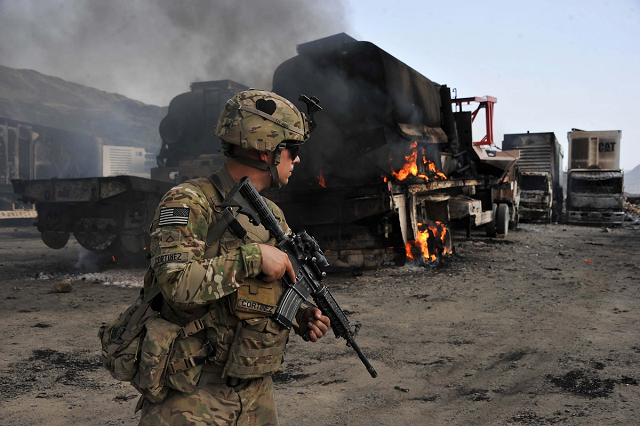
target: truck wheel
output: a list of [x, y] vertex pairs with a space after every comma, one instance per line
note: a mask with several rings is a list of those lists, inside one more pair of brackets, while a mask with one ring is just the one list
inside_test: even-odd
[[71, 235], [67, 232], [42, 232], [41, 237], [42, 241], [50, 248], [55, 249], [60, 249], [65, 247]]
[[497, 209], [497, 205], [494, 203], [492, 207], [492, 220], [485, 225], [486, 234], [487, 236], [492, 238], [496, 236], [496, 223]]
[[101, 233], [91, 232], [74, 232], [74, 236], [80, 245], [84, 248], [91, 251], [102, 251], [107, 249], [111, 247], [117, 238], [116, 234]]
[[496, 230], [498, 235], [502, 235], [506, 236], [508, 234], [509, 216], [509, 206], [506, 204], [499, 204], [497, 211], [496, 222]]

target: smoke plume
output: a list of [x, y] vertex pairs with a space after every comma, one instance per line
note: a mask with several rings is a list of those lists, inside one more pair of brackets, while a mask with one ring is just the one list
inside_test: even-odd
[[271, 89], [273, 71], [283, 61], [296, 55], [295, 45], [340, 32], [347, 32], [344, 0], [310, 1], [271, 0], [267, 1], [201, 0], [106, 0], [2, 0], [0, 4], [0, 64], [11, 67], [32, 69], [67, 80], [119, 94], [154, 105], [167, 105], [175, 95], [189, 91], [189, 82], [228, 79], [256, 88]]

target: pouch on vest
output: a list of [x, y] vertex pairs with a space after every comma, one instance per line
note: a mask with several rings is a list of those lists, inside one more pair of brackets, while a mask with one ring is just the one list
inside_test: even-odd
[[174, 342], [181, 329], [180, 325], [174, 324], [159, 317], [154, 317], [147, 321], [145, 326], [146, 330], [145, 336], [141, 343], [139, 367], [132, 384], [151, 402], [155, 404], [159, 403], [165, 398], [169, 388], [165, 386], [165, 376], [170, 356]]
[[250, 278], [246, 278], [241, 286], [235, 292], [230, 295], [230, 307], [233, 314], [241, 320], [263, 317], [269, 317], [273, 315], [276, 309], [283, 292], [280, 281], [276, 281], [268, 283], [258, 279]]
[[211, 362], [212, 364], [222, 368], [225, 364], [228, 358], [230, 349], [235, 337], [235, 333], [236, 327], [233, 327], [220, 324], [207, 330], [208, 341], [215, 342], [216, 349], [214, 358]]
[[206, 345], [205, 340], [192, 336], [184, 338], [179, 337], [175, 340], [167, 368], [167, 373], [165, 381], [167, 385], [176, 390], [188, 393], [194, 390], [198, 383], [205, 360], [215, 349]]
[[115, 379], [122, 381], [132, 381], [137, 372], [140, 355], [140, 343], [144, 335], [145, 325], [150, 319], [159, 317], [159, 313], [153, 310], [150, 303], [143, 303], [142, 293], [133, 305], [129, 306], [113, 323], [101, 326], [98, 333], [101, 343], [103, 365]]
[[239, 323], [236, 329], [234, 340], [229, 351], [228, 358], [223, 369], [223, 376], [234, 377], [242, 379], [248, 379], [268, 376], [280, 370], [283, 359], [286, 344], [288, 340], [289, 330], [281, 330], [271, 324], [272, 320], [268, 318], [258, 318]]

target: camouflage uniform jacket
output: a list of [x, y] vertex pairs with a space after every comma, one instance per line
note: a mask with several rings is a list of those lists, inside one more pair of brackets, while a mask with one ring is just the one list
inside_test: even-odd
[[[151, 241], [151, 269], [163, 297], [161, 316], [171, 322], [183, 326], [211, 312], [216, 324], [209, 324], [206, 333], [206, 340], [216, 343], [218, 352], [214, 363], [221, 367], [225, 364], [235, 327], [242, 320], [260, 332], [281, 333], [280, 329], [270, 318], [269, 308], [255, 309], [241, 312], [236, 307], [241, 305], [237, 290], [247, 286], [247, 294], [254, 293], [253, 289], [267, 287], [275, 290], [271, 302], [262, 305], [276, 305], [282, 292], [281, 282], [267, 283], [255, 278], [262, 270], [262, 255], [258, 243], [275, 245], [275, 241], [262, 226], [255, 227], [242, 215], [238, 215], [238, 219], [247, 231], [247, 236], [240, 240], [228, 228], [219, 239], [207, 247], [207, 234], [213, 224], [221, 218], [219, 207], [223, 198], [207, 177], [181, 183], [166, 193], [159, 204], [150, 229]], [[236, 184], [224, 166], [216, 173], [226, 193]], [[264, 199], [285, 232], [290, 232], [281, 210], [272, 202]], [[256, 377], [248, 373], [244, 375], [235, 371], [234, 377], [247, 378]], [[202, 332], [193, 336], [200, 338], [200, 349], [205, 340]], [[277, 343], [284, 347], [288, 334]], [[303, 305], [297, 315], [298, 320], [304, 308], [309, 305]], [[149, 287], [150, 282], [145, 282], [145, 291]]]

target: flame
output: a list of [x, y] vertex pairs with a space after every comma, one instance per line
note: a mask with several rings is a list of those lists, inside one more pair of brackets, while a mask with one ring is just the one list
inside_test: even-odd
[[116, 260], [114, 256], [113, 256], [111, 256], [112, 262], [114, 262], [115, 264]]
[[392, 176], [401, 181], [405, 179], [411, 175], [415, 176], [418, 174], [417, 161], [417, 148], [416, 150], [417, 142], [415, 142], [409, 147], [413, 150], [410, 155], [406, 156], [405, 157], [406, 162], [402, 168], [398, 172], [392, 171]]
[[[418, 223], [417, 230], [416, 240], [407, 242], [405, 248], [407, 259], [415, 260], [416, 255], [419, 254], [422, 256], [422, 260], [428, 262], [435, 262], [440, 255], [451, 254], [451, 250], [446, 247], [445, 238], [448, 231], [446, 224], [436, 221], [430, 221], [427, 223]], [[429, 243], [430, 238], [432, 242], [430, 250]]]
[[324, 188], [326, 188], [326, 184], [325, 179], [323, 175], [321, 170], [319, 170], [319, 173], [317, 177], [318, 179], [319, 185]]
[[429, 161], [425, 159], [424, 158], [425, 165], [427, 165], [428, 170], [435, 174], [436, 178], [444, 179], [448, 179], [444, 173], [437, 170], [436, 167], [435, 163]]
[[406, 256], [408, 259], [415, 260], [415, 259], [412, 252], [412, 248], [415, 247], [415, 242], [410, 241], [409, 243], [408, 241], [405, 247], [406, 252]]
[[439, 239], [439, 244], [437, 244], [436, 251], [445, 254], [451, 254], [450, 248], [447, 248], [445, 238], [448, 232], [448, 228], [447, 228], [446, 224], [436, 221], [432, 221], [428, 226], [434, 237]]
[[[432, 178], [439, 179], [447, 179], [445, 174], [437, 170], [435, 163], [432, 162], [426, 159], [425, 153], [425, 149], [421, 147], [421, 156], [423, 163], [425, 166], [425, 170], [430, 172], [431, 176], [419, 172], [418, 165], [418, 152], [417, 141], [414, 141], [410, 146], [411, 153], [405, 157], [405, 163], [401, 169], [396, 172], [391, 168], [393, 177], [398, 181], [402, 181], [411, 176], [422, 178], [428, 181]], [[389, 161], [393, 160], [390, 156]]]

